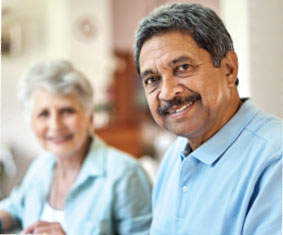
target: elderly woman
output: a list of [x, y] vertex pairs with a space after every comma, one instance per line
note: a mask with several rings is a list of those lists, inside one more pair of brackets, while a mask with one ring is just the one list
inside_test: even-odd
[[24, 227], [22, 234], [128, 234], [143, 233], [147, 234], [151, 221], [151, 186], [145, 173], [136, 160], [126, 154], [108, 146], [96, 136], [93, 135], [93, 92], [90, 84], [86, 78], [69, 63], [64, 61], [54, 61], [34, 64], [24, 75], [20, 84], [19, 96], [23, 104], [32, 129], [41, 145], [46, 152], [34, 160], [20, 186], [13, 190], [9, 197], [0, 202], [0, 220], [3, 231], [10, 229], [18, 224]]

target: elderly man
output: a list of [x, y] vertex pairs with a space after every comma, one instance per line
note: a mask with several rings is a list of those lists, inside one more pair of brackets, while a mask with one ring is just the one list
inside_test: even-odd
[[153, 220], [150, 234], [223, 235], [237, 234], [256, 235], [268, 235], [281, 234], [281, 191], [282, 125], [282, 121], [257, 109], [251, 99], [241, 99], [237, 90], [238, 80], [238, 62], [231, 38], [221, 20], [212, 10], [196, 4], [174, 4], [159, 8], [142, 20], [136, 33], [135, 44], [135, 57], [137, 70], [141, 78], [151, 113], [160, 126], [179, 136], [166, 153], [160, 168], [153, 194]]

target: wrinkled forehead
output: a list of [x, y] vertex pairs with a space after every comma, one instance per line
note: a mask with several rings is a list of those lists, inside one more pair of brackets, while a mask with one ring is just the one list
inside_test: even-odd
[[170, 32], [170, 33], [154, 36], [145, 42], [141, 49], [140, 58], [139, 56], [140, 73], [142, 74], [144, 70], [151, 66], [157, 62], [162, 62], [167, 64], [172, 63], [176, 60], [187, 58], [187, 59], [192, 60], [198, 57], [201, 49], [192, 38], [189, 34], [185, 34], [180, 32]]

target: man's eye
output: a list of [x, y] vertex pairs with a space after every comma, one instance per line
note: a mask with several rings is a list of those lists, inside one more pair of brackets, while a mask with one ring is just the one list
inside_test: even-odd
[[180, 66], [178, 66], [176, 70], [179, 71], [185, 71], [191, 66], [188, 64], [184, 64]]
[[188, 64], [183, 64], [181, 65], [176, 67], [173, 71], [174, 75], [179, 76], [187, 76], [191, 74], [193, 72], [192, 65]]
[[145, 85], [153, 85], [159, 81], [161, 79], [158, 77], [152, 77], [145, 79], [145, 83], [144, 81]]

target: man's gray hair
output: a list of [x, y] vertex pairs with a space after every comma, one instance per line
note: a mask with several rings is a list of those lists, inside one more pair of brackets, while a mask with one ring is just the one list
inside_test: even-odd
[[39, 89], [43, 89], [51, 93], [58, 95], [66, 95], [76, 93], [78, 96], [82, 105], [88, 113], [92, 112], [94, 107], [93, 96], [93, 90], [91, 85], [87, 78], [80, 72], [75, 69], [71, 63], [63, 60], [56, 60], [52, 61], [38, 61], [33, 63], [24, 73], [20, 80], [18, 90], [18, 97], [24, 108], [26, 115], [28, 119], [30, 118], [33, 101], [33, 93]]
[[229, 50], [234, 50], [231, 37], [220, 18], [216, 14], [213, 10], [202, 6], [198, 4], [183, 4], [174, 4], [161, 6], [155, 10], [147, 17], [141, 21], [135, 35], [135, 41], [134, 50], [136, 67], [139, 75], [140, 73], [139, 57], [141, 49], [144, 43], [152, 37], [170, 32], [177, 31], [188, 33], [195, 41], [200, 48], [207, 50], [210, 54], [215, 67], [219, 67], [222, 59]]

